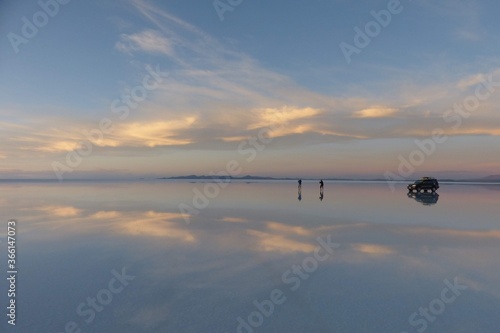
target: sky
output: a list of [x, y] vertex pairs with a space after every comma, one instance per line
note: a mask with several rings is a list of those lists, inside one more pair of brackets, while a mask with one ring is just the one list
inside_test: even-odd
[[398, 0], [380, 1], [312, 0], [307, 1], [185, 0], [154, 1], [150, 0], [97, 1], [59, 0], [24, 1], [2, 0], [0, 4], [0, 179], [24, 179], [137, 178], [222, 173], [283, 177], [338, 177], [410, 179], [428, 175], [460, 179], [500, 174], [500, 117], [496, 108], [500, 101], [499, 2], [488, 0], [456, 1]]

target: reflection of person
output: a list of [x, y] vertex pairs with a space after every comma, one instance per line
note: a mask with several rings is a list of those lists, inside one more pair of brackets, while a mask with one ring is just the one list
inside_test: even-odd
[[301, 187], [302, 181], [300, 178], [298, 181], [298, 200], [300, 201], [302, 200]]
[[320, 198], [319, 196], [320, 201], [322, 201], [324, 197], [324, 195], [322, 191], [320, 193]]

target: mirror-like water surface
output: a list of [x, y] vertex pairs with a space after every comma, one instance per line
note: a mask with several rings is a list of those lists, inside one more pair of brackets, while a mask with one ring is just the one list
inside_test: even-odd
[[[427, 193], [408, 195], [403, 183], [392, 193], [384, 183], [326, 183], [322, 199], [317, 182], [303, 182], [301, 194], [293, 182], [253, 183], [234, 182], [223, 189], [208, 188], [206, 183], [172, 182], [136, 183], [2, 183], [0, 197], [3, 225], [11, 218], [17, 219], [18, 305], [17, 329], [24, 332], [261, 332], [460, 332], [497, 333], [500, 326], [500, 186], [460, 185], [443, 184], [437, 195]], [[180, 204], [198, 209], [189, 219], [178, 210]], [[6, 262], [6, 226], [2, 231], [2, 263]], [[3, 284], [0, 299], [3, 310], [6, 306], [7, 289]], [[196, 198], [196, 194], [205, 192], [212, 197]], [[5, 282], [6, 272], [4, 264], [0, 276]]]

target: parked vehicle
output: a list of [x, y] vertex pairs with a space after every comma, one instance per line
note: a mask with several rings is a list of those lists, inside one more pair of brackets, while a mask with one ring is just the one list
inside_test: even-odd
[[434, 193], [438, 188], [439, 190], [439, 183], [435, 178], [431, 177], [424, 177], [421, 179], [416, 181], [412, 184], [409, 184], [407, 187], [410, 192], [416, 191], [417, 192], [426, 191], [430, 190]]

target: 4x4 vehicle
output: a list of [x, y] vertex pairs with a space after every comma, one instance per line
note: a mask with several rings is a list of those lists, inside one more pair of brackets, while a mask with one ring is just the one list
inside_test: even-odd
[[427, 191], [428, 190], [432, 190], [430, 191], [434, 192], [439, 188], [439, 184], [437, 180], [435, 178], [429, 177], [424, 177], [421, 179], [416, 181], [412, 184], [409, 184], [407, 187], [410, 192], [415, 191], [419, 192], [423, 190]]

